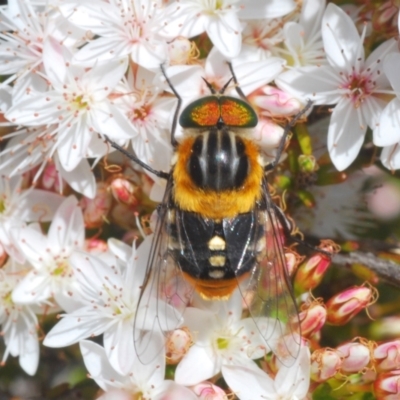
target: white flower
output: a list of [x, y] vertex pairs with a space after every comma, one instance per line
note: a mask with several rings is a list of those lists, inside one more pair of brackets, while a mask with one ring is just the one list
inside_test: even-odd
[[242, 48], [240, 53], [240, 57], [248, 57], [257, 61], [267, 59], [272, 56], [277, 56], [282, 57], [283, 50], [281, 46], [284, 39], [282, 19], [262, 19], [258, 20], [248, 20], [243, 31], [243, 39]]
[[[121, 272], [120, 264], [108, 265], [99, 257], [82, 252], [73, 254], [71, 262], [82, 290], [83, 306], [70, 314], [66, 314], [49, 333], [44, 340], [44, 345], [52, 347], [60, 347], [67, 346], [89, 337], [103, 334], [104, 347], [108, 358], [114, 369], [122, 373], [127, 373], [132, 367], [139, 344], [134, 347], [134, 337], [138, 338], [143, 330], [156, 331], [158, 327], [153, 325], [157, 317], [160, 324], [163, 324], [164, 316], [158, 313], [162, 310], [166, 313], [170, 312], [170, 307], [158, 299], [148, 299], [138, 309], [138, 304], [146, 270], [144, 266], [147, 260], [151, 240], [149, 236], [138, 249], [133, 251], [128, 264]], [[157, 351], [163, 351], [161, 346]], [[121, 247], [120, 251], [125, 252]], [[134, 333], [134, 328], [138, 331]]]
[[400, 85], [399, 81], [400, 59], [400, 53], [391, 53], [384, 59], [384, 70], [396, 94], [395, 98], [389, 102], [383, 111], [377, 128], [380, 137], [386, 135], [393, 139], [396, 143], [383, 149], [381, 155], [381, 161], [385, 167], [392, 170], [400, 168], [400, 105]]
[[274, 0], [263, 1], [262, 4], [257, 0], [186, 0], [173, 2], [167, 9], [166, 13], [168, 17], [164, 26], [165, 30], [176, 36], [179, 34], [190, 38], [206, 32], [217, 49], [227, 58], [234, 58], [240, 54], [242, 38], [241, 34], [242, 28], [240, 18], [247, 20], [252, 19], [275, 18], [286, 14], [294, 10], [295, 6], [294, 2], [290, 0], [282, 0], [278, 1]]
[[[126, 63], [120, 61], [110, 62], [102, 66], [96, 66], [89, 70], [82, 67], [75, 67], [70, 64], [71, 54], [68, 49], [49, 39], [44, 45], [43, 53], [44, 60], [45, 78], [53, 87], [49, 90], [38, 90], [47, 84], [44, 79], [36, 75], [30, 80], [31, 88], [26, 90], [26, 94], [15, 99], [13, 105], [8, 111], [6, 117], [11, 123], [39, 127], [46, 125], [45, 129], [34, 133], [36, 137], [28, 136], [28, 142], [23, 142], [24, 148], [31, 163], [37, 163], [37, 158], [40, 150], [45, 149], [42, 153], [42, 159], [53, 157], [56, 153], [67, 178], [69, 173], [77, 168], [85, 171], [87, 165], [81, 162], [87, 157], [100, 157], [106, 154], [109, 147], [98, 137], [97, 133], [104, 133], [115, 139], [129, 138], [130, 126], [124, 114], [116, 107], [112, 103], [108, 97], [110, 93], [122, 77], [126, 69]], [[32, 143], [38, 150], [29, 155]], [[19, 152], [24, 151], [19, 147]]]
[[[270, 350], [266, 348], [265, 343], [253, 318], [241, 319], [242, 307], [242, 297], [237, 290], [229, 300], [213, 303], [220, 309], [216, 312], [194, 308], [187, 308], [184, 315], [185, 324], [191, 331], [194, 343], [178, 365], [175, 374], [176, 382], [187, 385], [194, 385], [210, 378], [221, 372], [225, 376], [225, 366], [233, 365], [250, 366], [256, 365], [252, 360], [259, 358]], [[267, 318], [258, 318], [257, 325], [268, 324]], [[274, 338], [270, 337], [273, 342]]]
[[[76, 191], [90, 198], [94, 198], [96, 191], [96, 182], [90, 165], [86, 158], [82, 159], [73, 170], [69, 171], [65, 170], [60, 162], [57, 151], [54, 153], [56, 146], [54, 142], [54, 131], [56, 127], [52, 125], [50, 126], [42, 126], [35, 128], [22, 128], [13, 132], [12, 136], [16, 136], [9, 140], [6, 147], [1, 154], [0, 161], [0, 171], [4, 174], [11, 177], [22, 174], [31, 170], [37, 166], [39, 166], [33, 178], [33, 184], [37, 183], [38, 180], [49, 164], [50, 159], [54, 164], [58, 180], [59, 193], [63, 193], [64, 186], [63, 179]], [[20, 137], [24, 137], [23, 141]]]
[[43, 55], [43, 43], [50, 37], [56, 38], [61, 41], [70, 43], [70, 39], [78, 37], [78, 30], [70, 26], [67, 27], [63, 18], [56, 12], [54, 7], [41, 12], [34, 6], [32, 1], [28, 0], [13, 0], [7, 9], [1, 11], [0, 22], [2, 31], [0, 35], [0, 58], [2, 61], [0, 64], [0, 75], [12, 75], [2, 82], [2, 85], [12, 82], [17, 77], [20, 79], [27, 76], [27, 74], [33, 71], [42, 69]]
[[70, 195], [59, 207], [54, 216], [47, 235], [42, 234], [40, 230], [35, 224], [13, 231], [13, 237], [20, 250], [33, 268], [21, 281], [13, 292], [13, 301], [26, 304], [42, 302], [52, 298], [65, 310], [72, 310], [79, 305], [80, 298], [79, 289], [70, 264], [70, 256], [76, 249], [83, 248], [85, 235], [82, 212], [75, 197]]
[[229, 386], [240, 400], [253, 400], [257, 399], [276, 400], [301, 400], [306, 398], [310, 382], [310, 353], [308, 347], [303, 346], [297, 359], [294, 365], [290, 367], [281, 366], [278, 371], [274, 379], [256, 366], [252, 367], [230, 366], [225, 367], [224, 378]]
[[133, 361], [131, 369], [125, 374], [121, 374], [116, 371], [111, 364], [104, 348], [90, 341], [81, 341], [80, 346], [85, 365], [91, 376], [105, 393], [97, 399], [105, 400], [126, 399], [139, 398], [145, 400], [194, 400], [198, 398], [192, 391], [169, 380], [164, 380], [165, 370], [165, 353], [155, 351], [162, 345], [163, 337], [153, 336], [153, 341], [146, 351], [146, 358], [153, 360], [148, 364], [142, 364], [137, 358]]
[[288, 64], [295, 67], [311, 65], [318, 65], [325, 64], [326, 62], [321, 33], [321, 22], [326, 3], [326, 0], [305, 0], [302, 5], [299, 21], [297, 22], [291, 21], [286, 23], [283, 30], [284, 32], [285, 43], [288, 53], [285, 58], [288, 60]]
[[108, 1], [94, 0], [86, 3], [73, 1], [67, 2], [60, 7], [62, 13], [70, 22], [83, 29], [89, 30], [100, 37], [90, 42], [75, 55], [74, 60], [85, 65], [93, 65], [100, 61], [106, 61], [130, 57], [134, 62], [147, 68], [159, 68], [159, 65], [165, 61], [167, 56], [167, 48], [166, 39], [160, 35], [162, 24], [162, 0], [126, 0], [120, 1], [114, 0]]
[[383, 146], [395, 143], [395, 137], [388, 135], [384, 135], [378, 130], [380, 114], [387, 102], [379, 95], [393, 93], [386, 77], [381, 71], [381, 59], [398, 44], [395, 40], [386, 41], [373, 51], [365, 61], [363, 45], [365, 28], [361, 39], [353, 22], [347, 14], [338, 7], [330, 3], [325, 12], [322, 23], [322, 33], [325, 51], [329, 65], [301, 67], [284, 73], [276, 80], [277, 85], [290, 93], [303, 99], [311, 99], [317, 104], [336, 104], [332, 114], [328, 134], [328, 149], [333, 163], [338, 170], [342, 170], [348, 167], [355, 159], [363, 143], [366, 130], [368, 126], [373, 130], [373, 140], [376, 145]]
[[39, 347], [37, 331], [37, 327], [38, 323], [37, 318], [31, 306], [17, 303], [12, 300], [12, 292], [21, 278], [26, 272], [28, 267], [14, 263], [10, 258], [5, 266], [4, 264], [0, 270], [0, 315], [1, 335], [4, 339], [5, 345], [5, 350], [1, 361], [4, 365], [9, 354], [15, 357], [19, 357], [19, 363], [22, 369], [29, 375], [35, 375], [39, 361]]
[[170, 133], [173, 111], [176, 106], [176, 98], [171, 96], [167, 97], [160, 97], [164, 90], [161, 86], [154, 84], [154, 79], [156, 74], [140, 66], [129, 70], [127, 78], [122, 81], [117, 87], [112, 97], [115, 97], [114, 103], [119, 109], [125, 113], [131, 124], [131, 143], [137, 157], [142, 161], [158, 170], [168, 170], [170, 166], [170, 156], [172, 153], [170, 139]]
[[13, 241], [11, 234], [11, 230], [19, 229], [25, 226], [27, 222], [44, 221], [49, 221], [53, 216], [56, 209], [62, 202], [63, 198], [56, 194], [42, 190], [34, 189], [23, 189], [21, 186], [23, 181], [22, 177], [18, 177], [8, 178], [4, 176], [0, 176], [0, 242], [6, 252], [16, 260], [20, 262], [24, 261], [23, 255]]

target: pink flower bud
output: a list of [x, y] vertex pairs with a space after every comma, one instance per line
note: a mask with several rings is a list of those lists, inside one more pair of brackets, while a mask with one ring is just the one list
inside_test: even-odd
[[256, 92], [256, 94], [250, 97], [250, 102], [261, 108], [260, 114], [267, 117], [274, 116], [291, 116], [296, 114], [304, 107], [301, 103], [291, 95], [275, 87], [266, 85], [260, 90]]
[[[299, 266], [295, 279], [295, 288], [297, 292], [305, 292], [318, 286], [331, 263], [331, 257], [323, 253], [317, 252], [311, 257]], [[338, 246], [333, 242], [329, 240], [321, 241], [320, 249], [334, 254], [339, 250]]]
[[6, 261], [7, 259], [7, 254], [5, 250], [5, 249], [1, 243], [0, 244], [0, 267], [2, 267]]
[[298, 268], [298, 266], [300, 263], [304, 258], [297, 253], [293, 251], [290, 249], [285, 249], [285, 256], [286, 266], [287, 272], [289, 276], [293, 276], [295, 272]]
[[393, 370], [400, 369], [400, 340], [395, 340], [390, 342], [380, 344], [379, 346], [375, 348], [373, 355], [375, 360], [375, 366], [378, 372], [385, 371], [389, 371]]
[[41, 181], [43, 188], [54, 191], [54, 192], [59, 193], [60, 191], [60, 184], [62, 184], [64, 180], [60, 177], [59, 173], [56, 168], [55, 164], [51, 162], [48, 162], [42, 174]]
[[191, 64], [193, 60], [197, 59], [200, 53], [196, 46], [194, 42], [191, 41], [184, 37], [179, 36], [172, 41], [168, 45], [168, 49], [169, 59], [170, 65], [184, 65]]
[[269, 119], [260, 118], [256, 128], [254, 132], [254, 139], [261, 148], [269, 155], [272, 157], [275, 155], [270, 150], [275, 149], [279, 146], [283, 133], [283, 128]]
[[362, 310], [366, 308], [377, 300], [377, 290], [368, 285], [363, 286], [355, 286], [340, 293], [332, 297], [326, 304], [328, 314], [327, 319], [330, 324], [337, 325], [344, 325]]
[[335, 376], [340, 369], [342, 364], [342, 360], [340, 355], [336, 350], [327, 348], [321, 348], [313, 352], [311, 356], [311, 377], [314, 381], [318, 382], [322, 382], [327, 380]]
[[168, 335], [166, 341], [166, 359], [168, 364], [174, 365], [179, 363], [189, 349], [192, 343], [192, 337], [189, 330], [184, 327], [183, 328], [175, 330]]
[[81, 199], [80, 204], [83, 210], [84, 220], [86, 228], [93, 228], [101, 226], [104, 222], [110, 209], [112, 203], [112, 199], [110, 194], [107, 189], [107, 185], [103, 182], [99, 182], [97, 185], [97, 190], [95, 198], [91, 199], [84, 197]]
[[373, 345], [372, 343], [362, 339], [360, 341], [356, 341], [347, 343], [340, 346], [336, 349], [338, 353], [342, 358], [341, 373], [358, 373], [369, 366], [371, 359], [371, 350]]
[[107, 251], [108, 247], [107, 243], [103, 240], [102, 240], [95, 238], [91, 238], [93, 239], [89, 239], [85, 240], [85, 250], [90, 253], [102, 253]]
[[198, 397], [201, 400], [223, 400], [227, 399], [227, 396], [225, 392], [219, 387], [209, 382], [203, 382], [201, 383], [196, 385], [191, 388]]
[[373, 386], [375, 395], [377, 400], [396, 400], [400, 398], [400, 371], [396, 370], [398, 371], [394, 371], [383, 373], [378, 374], [377, 378], [374, 382]]
[[127, 179], [123, 178], [117, 178], [112, 181], [110, 186], [111, 192], [116, 200], [129, 206], [136, 206], [139, 202], [137, 195], [138, 191], [138, 187], [131, 182]]
[[308, 337], [314, 334], [320, 330], [324, 325], [326, 321], [326, 309], [322, 302], [316, 300], [309, 304], [304, 304], [301, 309], [299, 316], [300, 323], [301, 327], [301, 332], [302, 336]]

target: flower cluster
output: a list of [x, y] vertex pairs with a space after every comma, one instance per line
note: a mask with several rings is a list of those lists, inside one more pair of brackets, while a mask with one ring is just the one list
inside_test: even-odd
[[[341, 285], [327, 293], [318, 293], [338, 246], [327, 240], [305, 261], [294, 246], [285, 249], [287, 271], [281, 277], [294, 277], [294, 291], [283, 296], [278, 278], [268, 271], [259, 277], [259, 284], [273, 297], [264, 302], [271, 308], [254, 316], [248, 305], [256, 294], [238, 288], [228, 299], [206, 300], [200, 298], [166, 261], [154, 282], [147, 269], [157, 222], [156, 203], [162, 201], [166, 182], [152, 171], [170, 171], [175, 140], [179, 143], [188, 133], [177, 124], [175, 110], [224, 87], [228, 96], [245, 96], [258, 115], [258, 124], [248, 136], [259, 147], [266, 162], [275, 160], [285, 132], [284, 127], [311, 101], [313, 106], [294, 128], [293, 143], [286, 143], [279, 172], [275, 172], [272, 193], [275, 200], [287, 191], [289, 212], [300, 204], [311, 209], [317, 204], [308, 187], [327, 185], [347, 179], [343, 171], [375, 164], [393, 172], [400, 168], [400, 65], [398, 8], [389, 0], [379, 5], [366, 1], [363, 7], [340, 6], [321, 0], [58, 0], [48, 1], [16, 0], [0, 10], [0, 113], [0, 325], [5, 347], [1, 365], [9, 361], [9, 356], [18, 357], [20, 367], [31, 376], [40, 368], [41, 347], [62, 348], [76, 344], [88, 372], [101, 390], [100, 399], [262, 399], [299, 400], [321, 395], [328, 385], [332, 399], [347, 395], [345, 382], [351, 381], [351, 393], [373, 393], [379, 400], [399, 396], [400, 357], [398, 340], [379, 342], [342, 335], [329, 347], [320, 347], [325, 328], [349, 325], [378, 300], [374, 277], [362, 284]], [[131, 163], [110, 146], [110, 140], [129, 151], [149, 169]], [[313, 136], [306, 121], [326, 120], [326, 131]], [[284, 325], [280, 317], [283, 308], [288, 315]], [[321, 149], [319, 158], [314, 157], [313, 148]]]

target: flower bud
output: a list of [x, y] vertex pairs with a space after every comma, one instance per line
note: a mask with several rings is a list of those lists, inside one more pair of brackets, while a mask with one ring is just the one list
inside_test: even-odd
[[365, 286], [355, 286], [340, 293], [334, 296], [326, 302], [327, 312], [327, 319], [330, 324], [337, 325], [344, 325], [362, 310], [366, 308], [377, 300], [377, 290], [367, 285]]
[[285, 249], [285, 254], [286, 268], [288, 275], [289, 276], [293, 276], [295, 271], [298, 269], [299, 264], [304, 258], [297, 253], [290, 249]]
[[84, 219], [85, 225], [88, 229], [101, 226], [104, 222], [107, 215], [110, 209], [112, 201], [111, 195], [107, 189], [107, 185], [103, 182], [97, 182], [97, 190], [95, 198], [91, 199], [84, 197], [81, 199], [80, 204], [83, 210]]
[[168, 52], [170, 65], [186, 65], [191, 64], [193, 60], [197, 59], [200, 53], [195, 44], [195, 43], [182, 36], [179, 36], [172, 41], [168, 45]]
[[371, 351], [372, 343], [364, 340], [360, 340], [359, 342], [351, 342], [344, 344], [340, 346], [336, 349], [338, 353], [342, 358], [341, 373], [359, 373], [365, 368], [369, 366], [371, 359]]
[[375, 396], [377, 400], [394, 400], [400, 398], [400, 371], [392, 371], [390, 372], [382, 373], [378, 374], [377, 378], [374, 382], [373, 387]]
[[197, 395], [200, 400], [223, 400], [227, 399], [227, 395], [226, 394], [220, 387], [216, 386], [209, 382], [203, 382], [196, 385], [191, 388], [196, 395]]
[[61, 188], [60, 189], [60, 185], [63, 181], [63, 180], [60, 176], [55, 164], [50, 162], [49, 162], [44, 169], [41, 179], [42, 186], [44, 189], [53, 191], [57, 193], [59, 193]]
[[4, 265], [7, 259], [7, 252], [6, 252], [4, 247], [0, 242], [0, 268]]
[[301, 335], [307, 337], [311, 336], [320, 330], [324, 325], [326, 321], [326, 308], [320, 301], [316, 300], [309, 304], [303, 304], [299, 317], [301, 328]]
[[298, 161], [300, 172], [305, 173], [311, 173], [317, 171], [319, 167], [318, 166], [317, 162], [314, 156], [310, 155], [301, 154], [298, 158]]
[[340, 369], [342, 364], [342, 360], [340, 355], [336, 350], [327, 348], [321, 348], [313, 352], [311, 356], [311, 377], [314, 381], [319, 382], [323, 382], [335, 376]]
[[105, 252], [108, 250], [108, 246], [106, 242], [102, 240], [95, 238], [91, 238], [93, 239], [89, 239], [85, 240], [85, 250], [90, 253], [94, 253], [96, 254]]
[[266, 153], [271, 159], [276, 155], [271, 151], [279, 146], [284, 131], [281, 126], [268, 119], [260, 118], [257, 126], [254, 131], [254, 139], [257, 143]]
[[111, 192], [113, 196], [117, 201], [125, 204], [129, 206], [136, 206], [139, 202], [137, 197], [138, 187], [128, 180], [124, 178], [117, 178], [112, 181], [110, 186]]
[[168, 364], [173, 365], [178, 364], [187, 352], [190, 347], [192, 343], [192, 337], [189, 330], [184, 327], [183, 328], [175, 330], [168, 335], [166, 341], [166, 359]]
[[400, 369], [400, 340], [395, 340], [390, 342], [380, 344], [379, 346], [375, 348], [373, 354], [375, 362], [375, 366], [378, 372], [385, 371], [389, 371], [393, 370]]
[[256, 94], [250, 97], [250, 102], [260, 108], [267, 111], [264, 112], [262, 110], [259, 114], [267, 116], [291, 116], [296, 114], [304, 107], [301, 103], [291, 95], [275, 87], [267, 85], [263, 87], [260, 91], [256, 92]]
[[[295, 279], [295, 290], [300, 293], [305, 292], [318, 286], [331, 263], [331, 258], [326, 254], [318, 252], [311, 257], [299, 266]], [[339, 250], [338, 246], [333, 242], [329, 240], [323, 240], [320, 245], [319, 248], [324, 251], [334, 254]]]

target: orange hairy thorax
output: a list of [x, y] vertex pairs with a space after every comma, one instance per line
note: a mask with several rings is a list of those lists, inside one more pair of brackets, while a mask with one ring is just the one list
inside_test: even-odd
[[242, 186], [238, 189], [219, 191], [209, 190], [205, 190], [195, 185], [187, 171], [187, 164], [192, 151], [194, 137], [189, 137], [182, 142], [178, 147], [177, 152], [177, 162], [173, 168], [174, 188], [174, 199], [177, 204], [182, 210], [197, 213], [206, 218], [219, 219], [230, 218], [242, 213], [248, 212], [254, 208], [256, 201], [260, 200], [262, 193], [262, 189], [261, 184], [264, 173], [263, 167], [259, 162], [259, 150], [257, 146], [248, 139], [243, 139], [245, 146], [245, 151], [249, 161], [249, 173]]

